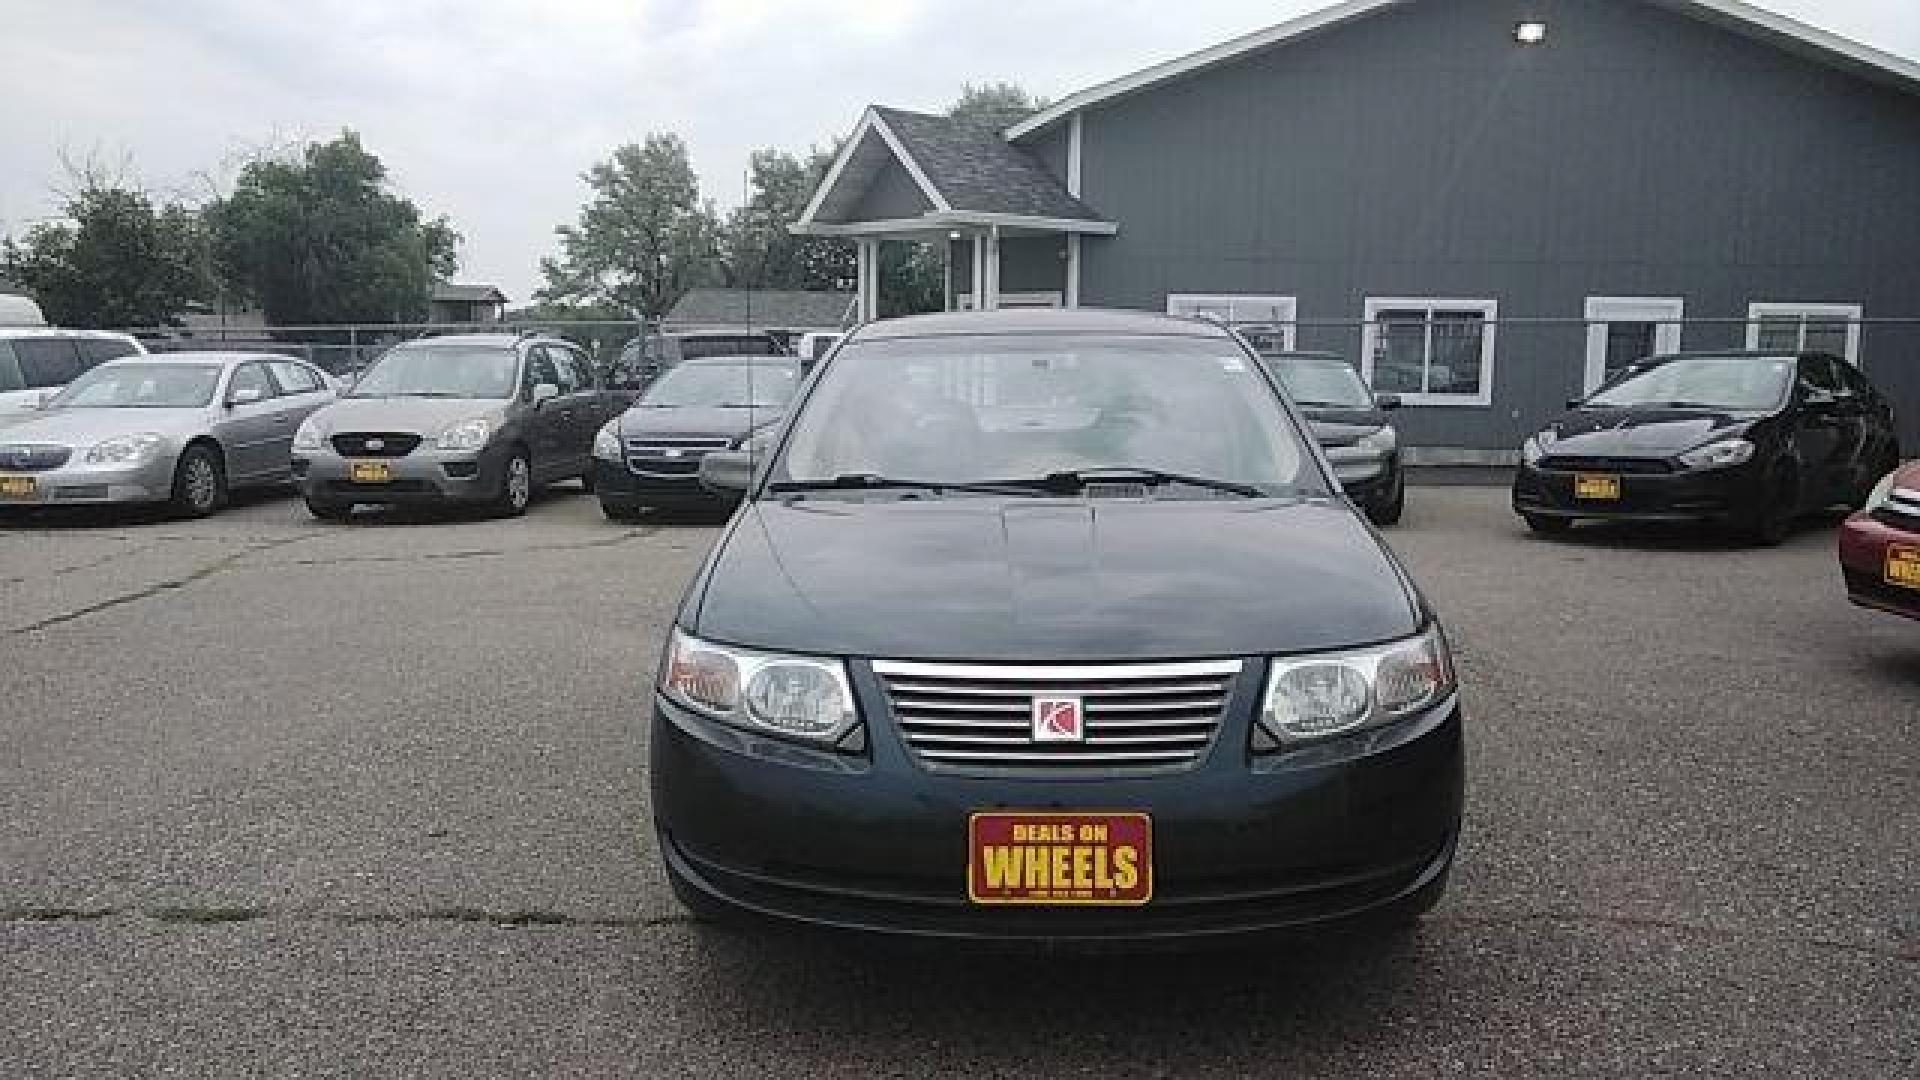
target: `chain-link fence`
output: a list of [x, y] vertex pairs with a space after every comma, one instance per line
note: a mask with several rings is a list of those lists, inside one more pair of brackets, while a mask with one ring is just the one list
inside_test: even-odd
[[634, 319], [630, 321], [529, 321], [466, 323], [403, 323], [257, 327], [229, 326], [206, 328], [138, 328], [127, 331], [142, 339], [149, 351], [164, 352], [207, 350], [260, 351], [297, 356], [337, 376], [349, 377], [363, 370], [388, 349], [406, 340], [455, 334], [551, 334], [568, 339], [587, 351], [598, 366], [611, 365], [627, 344], [659, 332], [659, 327]]

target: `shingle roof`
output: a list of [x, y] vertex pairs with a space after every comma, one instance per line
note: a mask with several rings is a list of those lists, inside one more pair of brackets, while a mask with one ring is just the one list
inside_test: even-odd
[[664, 322], [679, 326], [749, 327], [782, 329], [839, 328], [851, 323], [854, 293], [833, 291], [782, 290], [694, 289], [685, 294], [669, 313]]
[[997, 123], [925, 114], [875, 106], [875, 111], [954, 211], [1098, 221], [1102, 218], [1075, 197], [1027, 151], [1006, 141]]
[[507, 303], [507, 297], [496, 287], [489, 285], [468, 285], [440, 282], [435, 285], [432, 296], [433, 301], [457, 303]]

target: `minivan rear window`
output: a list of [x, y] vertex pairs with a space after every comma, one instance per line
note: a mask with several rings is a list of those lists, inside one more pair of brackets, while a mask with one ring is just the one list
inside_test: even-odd
[[10, 344], [0, 339], [0, 393], [16, 392], [26, 389], [18, 364]]
[[138, 355], [140, 350], [132, 343], [124, 339], [116, 338], [86, 338], [79, 341], [85, 367], [89, 369], [105, 362], [131, 355]]

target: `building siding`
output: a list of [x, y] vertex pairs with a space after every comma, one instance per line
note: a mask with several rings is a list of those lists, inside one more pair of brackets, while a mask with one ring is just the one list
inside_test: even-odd
[[[1587, 296], [1682, 296], [1690, 318], [1745, 319], [1750, 301], [1861, 303], [1869, 318], [1920, 314], [1920, 98], [1651, 4], [1613, 0], [1426, 0], [1087, 111], [1083, 136], [1084, 198], [1122, 231], [1083, 243], [1083, 303], [1161, 309], [1170, 291], [1297, 295], [1301, 320], [1360, 320], [1367, 295], [1495, 298], [1503, 318], [1581, 317]], [[1583, 386], [1585, 330], [1510, 326], [1498, 336], [1493, 406], [1409, 409], [1403, 429], [1414, 444], [1508, 450]], [[1900, 403], [1907, 446], [1920, 446], [1920, 327], [1866, 327], [1861, 366]], [[1302, 326], [1300, 346], [1359, 352], [1359, 329]], [[1744, 326], [1688, 326], [1685, 348], [1743, 345]], [[1510, 31], [1523, 17], [1550, 23], [1545, 47], [1516, 47]]]
[[850, 213], [849, 220], [858, 221], [916, 218], [934, 209], [931, 202], [908, 171], [896, 161], [890, 161], [875, 176]]

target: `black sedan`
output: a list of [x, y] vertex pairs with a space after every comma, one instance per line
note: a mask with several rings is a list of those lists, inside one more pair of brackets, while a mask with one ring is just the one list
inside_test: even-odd
[[615, 521], [630, 519], [647, 507], [690, 508], [731, 504], [701, 486], [697, 475], [702, 458], [713, 451], [742, 448], [777, 425], [802, 378], [801, 361], [796, 357], [736, 355], [686, 359], [651, 384], [632, 407], [600, 428], [593, 447], [593, 480], [606, 516]]
[[1394, 556], [1339, 491], [1299, 418], [1247, 348], [1225, 328], [1134, 313], [1029, 311], [925, 316], [864, 325], [821, 363], [762, 469], [730, 451], [703, 460], [703, 481], [747, 494], [682, 603], [661, 664], [649, 746], [654, 823], [671, 887], [699, 915], [751, 913], [814, 925], [936, 937], [1092, 942], [1195, 938], [1359, 919], [1412, 920], [1440, 899], [1453, 861], [1463, 799], [1463, 723], [1453, 666], [1437, 619]]
[[1717, 522], [1731, 527], [1758, 544], [1778, 544], [1802, 513], [1843, 504], [1861, 505], [1878, 480], [1900, 462], [1900, 451], [1892, 412], [1887, 399], [1848, 363], [1823, 353], [1722, 352], [1658, 356], [1629, 368], [1526, 442], [1513, 489], [1513, 507], [1536, 532], [1560, 532], [1581, 520]]
[[1336, 353], [1263, 353], [1264, 360], [1303, 412], [1350, 498], [1363, 508], [1374, 524], [1384, 527], [1396, 525], [1404, 514], [1406, 482], [1398, 436], [1388, 414], [1402, 404], [1396, 395], [1374, 395], [1350, 363]]

